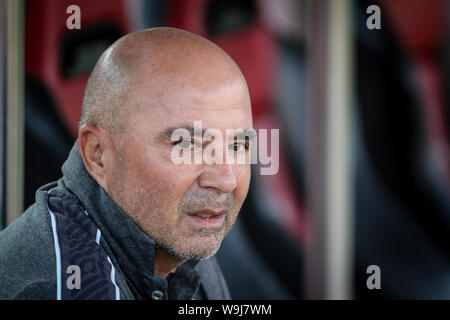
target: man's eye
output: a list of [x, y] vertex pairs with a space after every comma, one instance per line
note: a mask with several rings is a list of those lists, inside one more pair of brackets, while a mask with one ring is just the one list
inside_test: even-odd
[[189, 149], [193, 148], [194, 144], [193, 141], [187, 140], [183, 140], [178, 143], [178, 144], [181, 148], [185, 149]]
[[195, 144], [200, 145], [193, 140], [186, 140], [184, 139], [174, 143], [175, 145], [179, 145], [182, 148], [186, 150], [189, 150], [193, 148]]

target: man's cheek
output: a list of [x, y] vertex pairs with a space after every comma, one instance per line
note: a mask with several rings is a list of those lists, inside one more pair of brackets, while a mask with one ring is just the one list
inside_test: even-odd
[[244, 178], [240, 180], [237, 188], [235, 194], [235, 198], [236, 202], [242, 204], [246, 197], [248, 193], [249, 189], [250, 182], [249, 178], [245, 177]]

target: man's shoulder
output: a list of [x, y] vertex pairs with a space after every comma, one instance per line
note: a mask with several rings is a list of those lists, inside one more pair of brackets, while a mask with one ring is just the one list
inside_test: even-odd
[[215, 256], [207, 259], [199, 261], [194, 269], [200, 277], [201, 285], [206, 295], [208, 300], [227, 300], [231, 299], [228, 287], [225, 280], [220, 267]]
[[0, 290], [0, 299], [3, 300], [56, 300], [56, 285], [53, 281], [49, 280], [43, 281], [36, 280], [25, 284], [20, 287], [16, 286], [13, 291]]
[[53, 238], [50, 218], [45, 203], [45, 192], [38, 190], [36, 202], [31, 206], [16, 220], [6, 228], [0, 232], [0, 299], [46, 299], [50, 288], [56, 287], [55, 272], [55, 258]]

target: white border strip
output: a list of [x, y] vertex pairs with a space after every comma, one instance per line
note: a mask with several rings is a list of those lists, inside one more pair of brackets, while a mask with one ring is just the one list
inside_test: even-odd
[[[111, 276], [110, 274], [111, 280], [115, 288], [115, 294], [116, 300], [120, 300], [120, 291], [115, 281], [115, 269], [108, 255], [107, 258], [107, 259], [111, 266]], [[97, 228], [96, 239], [96, 243], [99, 244], [100, 242], [101, 233], [100, 229]], [[86, 210], [85, 212], [87, 213]]]
[[111, 280], [113, 284], [114, 285], [116, 290], [115, 289], [116, 300], [120, 300], [120, 292], [119, 288], [116, 283], [115, 280], [115, 269], [108, 255], [107, 257], [108, 261], [111, 265]]
[[61, 281], [62, 277], [61, 270], [61, 255], [58, 237], [56, 224], [56, 220], [53, 212], [49, 209], [48, 209], [51, 219], [53, 235], [54, 239], [54, 243], [56, 258], [56, 266], [57, 288], [57, 300], [61, 300]]
[[95, 242], [98, 244], [100, 243], [101, 232], [100, 229], [97, 229], [96, 238]]

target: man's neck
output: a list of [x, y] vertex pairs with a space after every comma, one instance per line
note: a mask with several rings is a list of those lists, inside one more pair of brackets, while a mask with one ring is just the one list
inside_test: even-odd
[[168, 276], [168, 274], [176, 270], [176, 268], [186, 261], [169, 253], [165, 250], [156, 247], [155, 251], [154, 260], [155, 268], [154, 273], [164, 279]]

